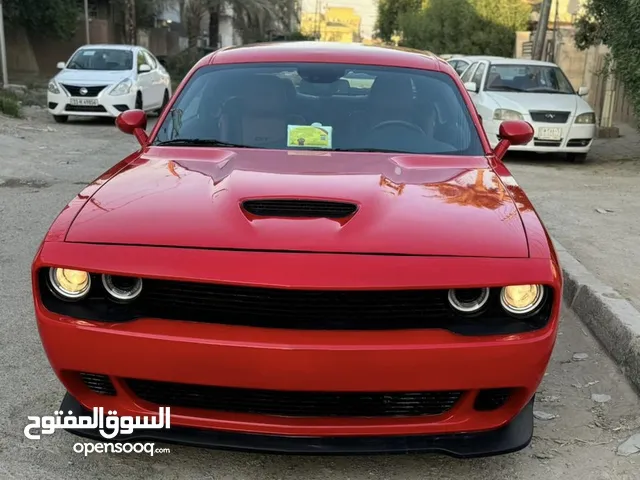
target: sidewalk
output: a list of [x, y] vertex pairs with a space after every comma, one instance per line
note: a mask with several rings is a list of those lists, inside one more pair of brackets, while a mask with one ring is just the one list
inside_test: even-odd
[[525, 158], [511, 157], [507, 159], [507, 165], [519, 183], [523, 186], [552, 236], [556, 239], [589, 270], [601, 280], [615, 289], [640, 310], [640, 134], [631, 127], [619, 124], [622, 137], [614, 139], [596, 139], [585, 165], [569, 164], [563, 157], [551, 158], [543, 156], [533, 156]]

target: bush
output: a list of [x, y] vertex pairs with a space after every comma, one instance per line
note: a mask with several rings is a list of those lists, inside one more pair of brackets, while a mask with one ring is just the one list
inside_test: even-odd
[[0, 92], [0, 113], [10, 116], [15, 117], [21, 117], [21, 103], [19, 97], [14, 93], [8, 90], [2, 89]]

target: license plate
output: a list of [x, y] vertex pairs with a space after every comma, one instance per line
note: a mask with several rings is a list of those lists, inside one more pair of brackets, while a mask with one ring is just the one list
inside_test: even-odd
[[539, 129], [537, 137], [542, 140], [561, 140], [562, 138], [563, 132], [562, 128], [543, 127]]
[[74, 97], [70, 98], [70, 105], [83, 106], [95, 106], [99, 105], [98, 100], [99, 99], [93, 98], [81, 98]]

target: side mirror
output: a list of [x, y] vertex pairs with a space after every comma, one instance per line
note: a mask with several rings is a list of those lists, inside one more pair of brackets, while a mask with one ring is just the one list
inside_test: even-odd
[[584, 96], [588, 95], [589, 91], [590, 91], [589, 87], [583, 86], [581, 86], [578, 91], [578, 95], [580, 96]]
[[140, 73], [150, 72], [151, 71], [151, 67], [147, 64], [144, 64], [139, 66], [138, 71]]
[[125, 134], [134, 135], [142, 147], [147, 146], [148, 136], [146, 132], [147, 124], [147, 116], [145, 112], [141, 110], [130, 110], [120, 114], [116, 120], [116, 127]]
[[467, 91], [477, 93], [478, 91], [478, 87], [476, 83], [474, 82], [466, 82], [465, 81], [464, 86]]
[[65, 62], [58, 62], [56, 66], [57, 69], [64, 69], [66, 66]]
[[533, 139], [534, 133], [534, 129], [528, 122], [520, 120], [511, 120], [509, 121], [505, 121], [500, 124], [498, 137], [501, 139], [494, 149], [494, 154], [498, 161], [502, 159], [511, 145], [524, 145], [528, 143]]

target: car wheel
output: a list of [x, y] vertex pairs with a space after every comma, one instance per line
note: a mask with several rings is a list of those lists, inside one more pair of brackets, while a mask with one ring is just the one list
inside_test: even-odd
[[163, 102], [161, 108], [155, 112], [159, 115], [161, 115], [164, 110], [168, 104], [170, 99], [170, 96], [168, 90], [165, 90], [164, 95]]
[[143, 102], [141, 93], [138, 93], [136, 97], [135, 105], [135, 109], [142, 110], [143, 110]]
[[66, 123], [68, 120], [68, 116], [60, 115], [53, 115], [54, 121], [57, 123]]
[[570, 162], [578, 164], [582, 164], [586, 163], [587, 153], [567, 153], [567, 158]]

